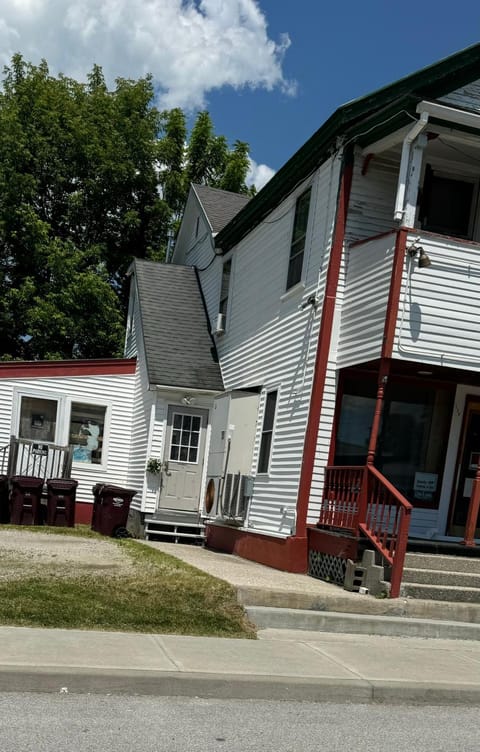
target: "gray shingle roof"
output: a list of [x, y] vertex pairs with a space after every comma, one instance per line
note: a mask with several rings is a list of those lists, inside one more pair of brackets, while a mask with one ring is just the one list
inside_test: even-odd
[[210, 187], [205, 185], [193, 184], [193, 188], [204, 209], [214, 233], [219, 232], [246, 204], [251, 199], [248, 196]]
[[196, 274], [195, 268], [134, 259], [134, 271], [137, 282], [138, 298], [142, 322], [149, 383], [188, 389], [198, 389], [223, 391], [223, 382], [213, 340], [208, 330], [207, 318]]

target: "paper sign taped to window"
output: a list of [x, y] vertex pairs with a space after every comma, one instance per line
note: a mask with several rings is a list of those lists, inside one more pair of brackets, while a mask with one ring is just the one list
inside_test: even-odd
[[433, 496], [437, 489], [438, 478], [438, 474], [432, 473], [416, 472], [414, 482], [414, 494], [416, 499], [423, 500], [432, 500]]

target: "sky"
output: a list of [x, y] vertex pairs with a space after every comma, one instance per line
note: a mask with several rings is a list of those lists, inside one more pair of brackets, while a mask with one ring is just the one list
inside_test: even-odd
[[6, 65], [16, 51], [35, 64], [46, 58], [52, 74], [63, 73], [83, 81], [95, 62], [102, 66], [110, 86], [118, 76], [134, 79], [151, 72], [156, 87], [158, 107], [183, 107], [189, 114], [191, 123], [198, 110], [209, 109], [217, 133], [225, 135], [232, 145], [236, 138], [249, 143], [252, 166], [250, 178], [259, 188], [302, 145], [341, 104], [368, 93], [470, 45], [480, 41], [480, 3], [476, 0], [423, 0], [403, 5], [387, 0], [349, 0], [327, 3], [321, 0], [0, 0], [0, 61]]

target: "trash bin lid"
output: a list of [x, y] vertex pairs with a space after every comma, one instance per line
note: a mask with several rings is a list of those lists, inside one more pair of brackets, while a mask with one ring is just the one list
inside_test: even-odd
[[57, 479], [48, 479], [46, 482], [47, 488], [51, 488], [54, 490], [72, 490], [78, 486], [78, 481], [74, 479], [62, 478]]
[[31, 476], [13, 476], [11, 479], [12, 484], [27, 488], [32, 488], [43, 487], [44, 483], [44, 479], [39, 477]]

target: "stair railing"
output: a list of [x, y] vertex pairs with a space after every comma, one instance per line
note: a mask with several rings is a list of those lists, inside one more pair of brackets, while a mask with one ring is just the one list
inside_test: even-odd
[[391, 568], [390, 597], [395, 598], [399, 596], [408, 536], [412, 506], [404, 496], [372, 465], [364, 466], [331, 466], [326, 468], [324, 489], [319, 518], [318, 525], [324, 528], [356, 534], [361, 533], [367, 537]]

